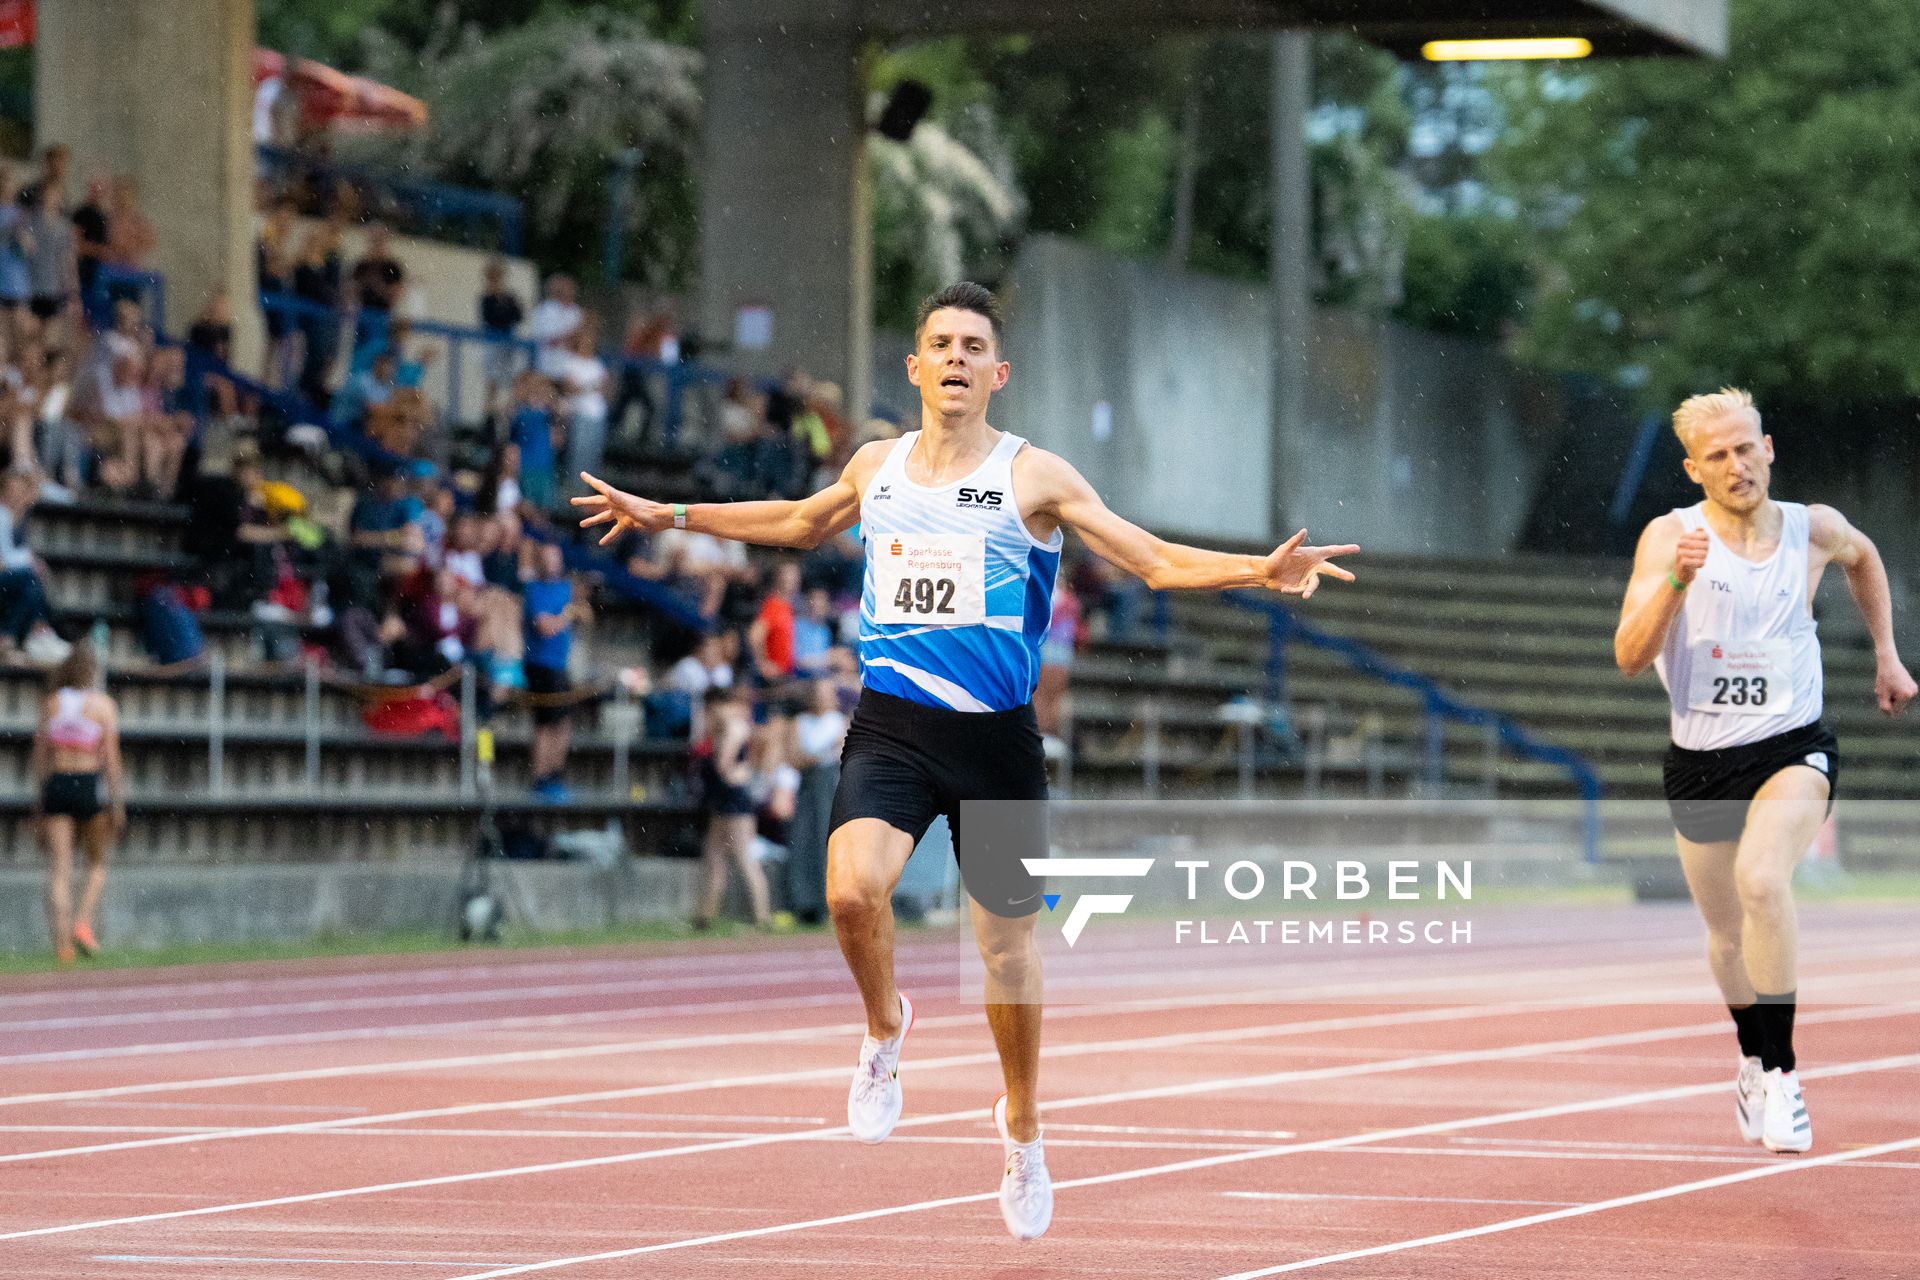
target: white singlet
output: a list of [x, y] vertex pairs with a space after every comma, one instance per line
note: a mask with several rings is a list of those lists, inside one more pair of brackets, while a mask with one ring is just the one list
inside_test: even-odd
[[1670, 697], [1672, 741], [1686, 750], [1715, 750], [1749, 744], [1806, 726], [1822, 715], [1823, 677], [1819, 643], [1809, 607], [1809, 514], [1803, 504], [1778, 502], [1782, 520], [1778, 547], [1768, 559], [1756, 562], [1739, 557], [1720, 540], [1706, 523], [1703, 503], [1674, 511], [1685, 531], [1707, 530], [1709, 541], [1706, 561], [1688, 588], [1685, 603], [1670, 628], [1655, 667]]

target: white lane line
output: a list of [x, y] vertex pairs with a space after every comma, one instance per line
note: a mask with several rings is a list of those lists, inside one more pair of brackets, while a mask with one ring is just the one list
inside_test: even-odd
[[[696, 1079], [616, 1089], [467, 1104], [267, 1126], [246, 1126], [184, 1138], [153, 1138], [0, 1155], [0, 1164], [62, 1158], [192, 1142], [216, 1141], [509, 1111], [521, 1112], [582, 1103], [674, 1095], [727, 1088], [799, 1083], [844, 1077], [848, 1069], [843, 1063], [825, 1067], [710, 1079]], [[1326, 1032], [1457, 1021], [1511, 1012], [1504, 1006], [1462, 1009], [1441, 1008], [1268, 1024], [1046, 1047], [1042, 1053], [1047, 1059], [1316, 1034]], [[997, 1063], [997, 1055], [991, 1051], [912, 1061], [912, 1071]], [[926, 1018], [919, 1025], [937, 1024], [944, 1019]], [[573, 1056], [564, 1050], [555, 1050], [552, 1056]]]
[[[1056, 1192], [1086, 1186], [1105, 1185], [1296, 1154], [1347, 1149], [1452, 1131], [1602, 1111], [1711, 1094], [1727, 1089], [1724, 1080], [1648, 1091], [1574, 1103], [1458, 1119], [1193, 1159], [1054, 1183]], [[490, 1280], [571, 1266], [758, 1238], [997, 1200], [996, 1191], [922, 1201], [827, 1217], [740, 1230], [566, 1258], [503, 1267], [453, 1278], [457, 1280]], [[1920, 1054], [1845, 1064], [1800, 1073], [1803, 1077], [1847, 1075], [1920, 1063]], [[1798, 1168], [1805, 1164], [1767, 1165], [1771, 1168]]]
[[194, 1102], [163, 1100], [145, 1100], [133, 1102], [107, 1100], [90, 1103], [91, 1107], [101, 1109], [175, 1110], [182, 1111], [248, 1111], [323, 1114], [332, 1116], [369, 1114], [370, 1108], [350, 1105], [280, 1104], [235, 1101], [223, 1102]]
[[1390, 1195], [1247, 1191], [1225, 1191], [1218, 1193], [1225, 1197], [1265, 1201], [1327, 1201], [1398, 1202], [1432, 1204], [1489, 1205], [1543, 1207], [1570, 1207], [1581, 1203], [1567, 1201]]
[[1245, 1138], [1265, 1140], [1282, 1140], [1297, 1137], [1296, 1132], [1280, 1130], [1256, 1130], [1079, 1123], [1064, 1123], [1049, 1120], [1045, 1127], [1049, 1134], [1066, 1131], [1138, 1135], [1150, 1135]]
[[[1385, 1146], [1350, 1149], [1346, 1154], [1367, 1155], [1405, 1155], [1426, 1157], [1621, 1162], [1668, 1164], [1702, 1163], [1747, 1165], [1762, 1157], [1752, 1148], [1745, 1149], [1745, 1154], [1714, 1155], [1690, 1153], [1630, 1152], [1600, 1152], [1569, 1150], [1545, 1150], [1517, 1145], [1506, 1147], [1496, 1145], [1477, 1148], [1413, 1147]], [[1920, 1170], [1920, 1162], [1876, 1161], [1860, 1167], [1872, 1169]]]
[[1920, 1148], [1920, 1136], [1863, 1148], [1777, 1162], [1704, 1179], [1459, 1230], [1308, 1259], [1234, 1274], [1223, 1280], [1248, 1280], [1497, 1234], [1528, 1227], [1648, 1203], [1770, 1177], [1802, 1172]]
[[[392, 1024], [64, 1049], [0, 1055], [0, 1065], [19, 1065], [239, 1049], [350, 1042], [477, 1032], [581, 1026], [595, 1027], [706, 1014], [839, 1005], [845, 999], [836, 992], [804, 996], [775, 996], [687, 1005], [625, 1007], [558, 1014], [505, 1016], [426, 1023]], [[1217, 1006], [1250, 1003], [1308, 1003], [1352, 996], [1378, 996], [1401, 1004], [1423, 992], [1447, 991], [1446, 1004], [1476, 1003], [1487, 995], [1460, 990], [1458, 978], [1397, 978], [1325, 984], [1276, 990], [1196, 992], [1180, 1000], [1105, 1001], [1089, 1006], [1058, 1005], [1049, 1009], [1048, 1018], [1116, 1012], [1124, 1007], [1159, 1008], [1202, 1001]], [[1584, 968], [1591, 983], [1624, 979], [1625, 975], [1657, 975], [1672, 981], [1672, 970], [1694, 971], [1698, 964], [1691, 952], [1683, 957], [1659, 957], [1627, 964]], [[1907, 953], [1888, 948], [1853, 948], [1823, 953], [1826, 960], [1899, 959]], [[1049, 982], [1051, 996], [1077, 988], [1110, 986], [1131, 976], [1124, 973], [1090, 981], [1070, 975]], [[1911, 978], [1911, 969], [1834, 976], [1833, 981], [1872, 978], [1888, 980]], [[1218, 979], [1245, 975], [1265, 980], [1270, 971], [1254, 968], [1209, 975]], [[1514, 1001], [1528, 998], [1508, 974], [1500, 993]], [[1701, 979], [1698, 992], [1702, 1003], [1714, 1003], [1715, 992]], [[1522, 973], [1554, 973], [1549, 982], [1563, 982], [1558, 970], [1527, 968]], [[896, 972], [907, 973], [911, 968], [902, 960]], [[1803, 967], [1815, 963], [1803, 952]], [[920, 983], [915, 989], [927, 991], [932, 983]], [[1838, 992], [1829, 1003], [1844, 1002]]]
[[826, 1117], [800, 1116], [745, 1115], [730, 1113], [652, 1112], [616, 1110], [605, 1111], [559, 1110], [543, 1110], [545, 1114], [559, 1117], [591, 1119], [648, 1120], [674, 1119], [697, 1122], [730, 1122], [742, 1124], [786, 1124], [819, 1126], [827, 1123]]
[[1467, 1145], [1495, 1145], [1609, 1151], [1685, 1152], [1746, 1155], [1752, 1153], [1752, 1148], [1723, 1144], [1716, 1145], [1573, 1140], [1575, 1139], [1540, 1139], [1455, 1137], [1450, 1142]]
[[234, 1264], [271, 1265], [324, 1265], [402, 1267], [430, 1267], [442, 1269], [495, 1265], [490, 1263], [459, 1261], [418, 1261], [234, 1256], [94, 1255], [94, 1261], [141, 1264], [181, 1265]]
[[[835, 1128], [741, 1137], [730, 1140], [447, 1175], [30, 1229], [0, 1234], [1, 1241], [370, 1195], [612, 1165], [842, 1136], [847, 1129]], [[1510, 1060], [1581, 1045], [1615, 1041], [1628, 1043], [1725, 1032], [1724, 1019], [1709, 1023], [1567, 1041], [1515, 1045], [1489, 1050], [1414, 1057], [1399, 1064], [1365, 1063], [1247, 1077], [1194, 1081], [1185, 1084], [1071, 1098], [1047, 1104], [1049, 1112], [1140, 1099], [1190, 1095], [1316, 1079], [1327, 1079], [1461, 1063]], [[1063, 1187], [1099, 1184], [1305, 1150], [1320, 1150], [1475, 1127], [1475, 1121], [1454, 1121], [1358, 1135], [1348, 1138], [1270, 1147], [1058, 1184]], [[1540, 1118], [1605, 1108], [1604, 1100], [1507, 1113], [1508, 1118]], [[1642, 1100], [1689, 1097], [1727, 1088], [1724, 1080], [1707, 1084], [1626, 1096]], [[939, 1115], [915, 1117], [900, 1126], [929, 1125], [979, 1118], [977, 1107]], [[1852, 1070], [1884, 1070], [1920, 1064], [1920, 1054], [1853, 1065]], [[1851, 1073], [1846, 1067], [1801, 1072], [1803, 1078]], [[962, 1197], [928, 1204], [970, 1203], [983, 1197]], [[987, 1062], [998, 1062], [994, 1054], [976, 1055]], [[336, 1127], [324, 1122], [300, 1128]], [[652, 1245], [638, 1252], [657, 1251]]]

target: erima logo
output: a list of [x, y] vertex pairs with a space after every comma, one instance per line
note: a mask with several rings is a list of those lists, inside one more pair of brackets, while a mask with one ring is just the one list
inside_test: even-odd
[[1002, 491], [979, 490], [962, 486], [958, 493], [957, 506], [973, 506], [990, 509], [1000, 508], [1002, 500]]
[[[1153, 858], [1049, 858], [1022, 858], [1024, 868], [1034, 876], [1061, 876], [1071, 878], [1120, 877], [1143, 877], [1148, 875], [1154, 862]], [[1095, 914], [1120, 914], [1131, 904], [1133, 894], [1088, 894], [1077, 898], [1063, 926], [1063, 935], [1070, 948], [1075, 944], [1090, 917]], [[1043, 895], [1049, 911], [1057, 907], [1061, 895], [1050, 893]]]
[[876, 500], [890, 498], [890, 485], [879, 485], [873, 495]]

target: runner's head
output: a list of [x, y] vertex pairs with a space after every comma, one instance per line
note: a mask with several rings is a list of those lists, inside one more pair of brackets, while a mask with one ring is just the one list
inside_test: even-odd
[[942, 289], [921, 303], [916, 326], [916, 351], [907, 360], [908, 378], [919, 388], [926, 413], [949, 422], [984, 416], [989, 394], [1005, 385], [1010, 366], [999, 356], [1000, 325], [999, 305], [990, 290], [970, 282], [961, 282]]
[[1736, 514], [1748, 514], [1766, 501], [1774, 452], [1772, 441], [1763, 431], [1761, 416], [1747, 391], [1729, 387], [1718, 392], [1694, 396], [1683, 402], [1673, 416], [1674, 431], [1688, 452], [1683, 464], [1690, 478], [1703, 487], [1708, 500]]

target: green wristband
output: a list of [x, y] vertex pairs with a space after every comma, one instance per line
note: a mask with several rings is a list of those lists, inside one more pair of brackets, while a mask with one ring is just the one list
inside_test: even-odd
[[1687, 588], [1688, 584], [1679, 580], [1676, 573], [1670, 569], [1666, 579], [1674, 591], [1683, 591]]
[[671, 503], [674, 528], [686, 529], [687, 505], [683, 503]]

